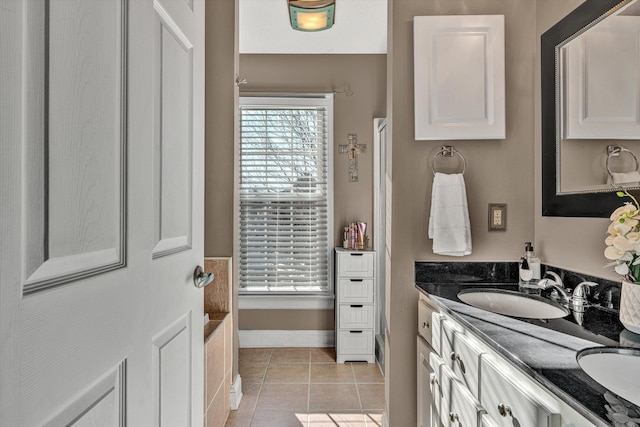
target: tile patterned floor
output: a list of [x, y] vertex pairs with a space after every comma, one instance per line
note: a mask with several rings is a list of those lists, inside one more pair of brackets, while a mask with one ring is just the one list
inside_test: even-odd
[[242, 381], [244, 395], [238, 411], [232, 411], [225, 427], [381, 427], [384, 407], [384, 380], [376, 364], [358, 363], [336, 364], [334, 348], [256, 348], [252, 349], [240, 349], [239, 360], [239, 370]]

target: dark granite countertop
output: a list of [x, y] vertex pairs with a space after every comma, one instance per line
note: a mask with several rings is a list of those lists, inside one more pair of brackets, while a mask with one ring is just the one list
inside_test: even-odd
[[[464, 289], [483, 287], [518, 291], [517, 283], [492, 283], [480, 280], [461, 282], [445, 279], [449, 283], [432, 283], [430, 278], [423, 282], [424, 275], [416, 274], [416, 287], [437, 303], [442, 310], [458, 321], [477, 337], [564, 401], [597, 426], [614, 426], [608, 413], [613, 405], [605, 399], [618, 399], [614, 395], [589, 377], [579, 368], [575, 354], [582, 349], [601, 345], [608, 346], [629, 346], [640, 347], [640, 336], [625, 330], [618, 319], [618, 311], [596, 306], [587, 307], [584, 313], [572, 313], [564, 318], [548, 320], [520, 319], [496, 314], [467, 305], [458, 299], [457, 294]], [[636, 413], [640, 414], [640, 407], [625, 401], [620, 401], [632, 417]]]

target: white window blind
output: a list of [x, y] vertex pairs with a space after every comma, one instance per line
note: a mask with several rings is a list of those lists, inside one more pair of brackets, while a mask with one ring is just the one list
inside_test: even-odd
[[308, 98], [241, 98], [239, 188], [239, 275], [241, 292], [320, 293], [331, 293], [330, 270], [330, 233], [332, 222], [330, 163], [331, 155], [330, 134], [332, 114], [331, 97]]

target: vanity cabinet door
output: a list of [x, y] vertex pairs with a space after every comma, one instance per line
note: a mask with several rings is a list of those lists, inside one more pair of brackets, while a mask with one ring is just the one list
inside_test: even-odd
[[449, 413], [447, 414], [448, 422], [443, 425], [447, 426], [455, 427], [464, 426], [477, 426], [479, 418], [486, 412], [477, 400], [462, 383], [454, 379], [451, 383], [451, 398], [449, 408]]
[[479, 366], [480, 356], [484, 351], [482, 345], [474, 338], [469, 335], [464, 333], [462, 327], [448, 318], [443, 324], [443, 340], [442, 357], [462, 383], [466, 385], [476, 399], [479, 398], [479, 379], [480, 371]]
[[561, 421], [559, 406], [557, 402], [549, 398], [544, 390], [534, 384], [524, 380], [523, 375], [491, 357], [484, 354], [481, 358], [480, 400], [482, 405], [497, 424], [502, 427], [512, 427], [516, 425], [524, 427], [560, 427]]
[[485, 412], [478, 401], [470, 392], [463, 383], [459, 381], [451, 369], [446, 365], [442, 365], [440, 369], [441, 373], [440, 377], [442, 394], [440, 406], [440, 420], [442, 425], [454, 427], [465, 426], [477, 426], [480, 415]]
[[441, 382], [441, 368], [446, 365], [438, 355], [432, 352], [429, 356], [429, 365], [431, 369], [430, 385], [431, 399], [431, 412], [430, 419], [431, 417], [430, 427], [439, 427], [441, 424], [440, 420], [441, 418], [441, 404], [443, 396], [443, 392]]
[[442, 330], [443, 314], [434, 312], [431, 318], [432, 322], [431, 329], [432, 337], [431, 344], [434, 350], [438, 354], [442, 354]]
[[434, 375], [430, 364], [429, 357], [432, 352], [431, 348], [419, 335], [417, 338], [417, 427], [431, 427], [431, 413], [432, 399], [431, 392], [432, 386], [431, 382]]

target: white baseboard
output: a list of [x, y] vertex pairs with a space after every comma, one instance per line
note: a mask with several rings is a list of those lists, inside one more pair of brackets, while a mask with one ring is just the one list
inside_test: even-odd
[[231, 386], [230, 397], [230, 410], [236, 410], [238, 409], [243, 396], [242, 387], [242, 382], [241, 378], [239, 374], [237, 374]]
[[239, 348], [246, 348], [275, 347], [335, 347], [335, 330], [239, 330]]

